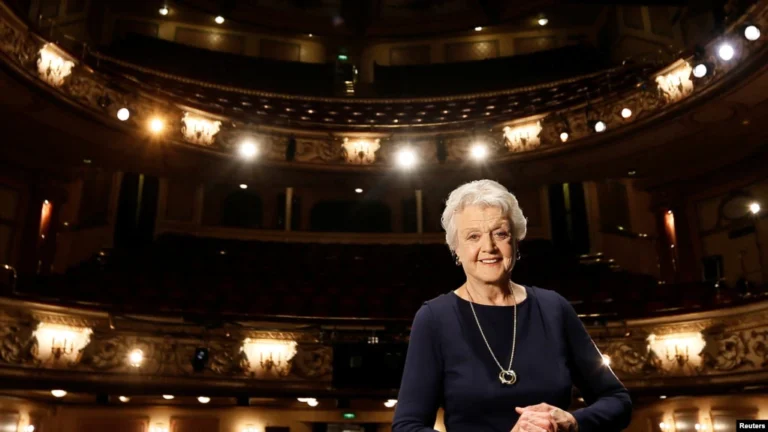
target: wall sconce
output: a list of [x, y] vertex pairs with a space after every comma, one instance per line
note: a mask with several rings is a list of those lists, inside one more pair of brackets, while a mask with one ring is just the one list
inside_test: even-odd
[[251, 371], [258, 376], [263, 376], [272, 375], [280, 377], [286, 377], [290, 372], [293, 358], [297, 352], [297, 342], [288, 340], [254, 339], [249, 338], [244, 341], [242, 349], [248, 359]]
[[503, 130], [504, 145], [512, 152], [519, 152], [532, 150], [540, 146], [540, 140], [539, 135], [542, 130], [541, 121], [536, 121], [518, 125], [506, 126]]
[[182, 121], [183, 125], [181, 131], [185, 140], [191, 143], [205, 146], [209, 146], [213, 144], [216, 136], [220, 130], [221, 125], [221, 121], [214, 121], [185, 112]]
[[42, 47], [39, 53], [39, 58], [37, 62], [39, 77], [54, 87], [60, 87], [71, 73], [72, 69], [75, 65], [72, 57], [53, 43], [48, 43]]
[[63, 359], [72, 362], [77, 362], [81, 350], [87, 346], [90, 341], [90, 336], [92, 332], [91, 328], [69, 326], [56, 324], [40, 323], [34, 333], [34, 336], [37, 340], [37, 352], [36, 357], [44, 363], [49, 362], [55, 363]]
[[662, 94], [667, 102], [676, 102], [691, 94], [694, 88], [693, 83], [690, 78], [693, 70], [690, 64], [682, 60], [680, 60], [672, 65], [667, 70], [656, 76], [655, 80]]
[[380, 147], [380, 139], [371, 140], [361, 139], [354, 139], [344, 138], [344, 141], [342, 145], [344, 156], [348, 163], [359, 164], [371, 164], [375, 162], [375, 153]]
[[696, 332], [694, 333], [682, 333], [665, 335], [661, 337], [653, 334], [649, 335], [648, 339], [648, 349], [654, 351], [657, 355], [662, 356], [669, 362], [675, 363], [680, 367], [689, 364], [693, 366], [699, 366], [701, 362], [701, 358], [699, 354], [704, 347], [705, 342], [701, 333]]

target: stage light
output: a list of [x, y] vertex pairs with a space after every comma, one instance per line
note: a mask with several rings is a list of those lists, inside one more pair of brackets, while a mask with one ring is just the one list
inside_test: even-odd
[[538, 24], [541, 26], [545, 26], [548, 24], [548, 20], [546, 17], [542, 17], [538, 19]]
[[471, 149], [471, 154], [472, 158], [478, 161], [483, 160], [487, 157], [488, 153], [488, 149], [486, 145], [482, 144], [474, 144]]
[[121, 121], [125, 121], [129, 119], [130, 117], [130, 111], [126, 108], [122, 108], [117, 111], [117, 118]]
[[200, 396], [196, 399], [202, 404], [206, 404], [210, 402], [210, 397], [204, 396]]
[[169, 12], [169, 9], [166, 7], [168, 6], [164, 6], [158, 10], [159, 14], [163, 16], [167, 16]]
[[621, 116], [625, 119], [627, 119], [631, 117], [632, 115], [632, 110], [628, 108], [623, 108], [621, 112]]
[[693, 72], [694, 77], [699, 78], [705, 77], [708, 72], [708, 68], [707, 65], [703, 63], [699, 63], [694, 67]]
[[119, 400], [124, 403], [126, 403], [130, 401], [130, 398], [125, 396], [119, 396]]
[[416, 153], [412, 149], [408, 148], [402, 148], [397, 154], [397, 164], [403, 168], [410, 168], [416, 165], [417, 160]]
[[744, 35], [746, 39], [750, 41], [754, 41], [760, 38], [761, 34], [760, 30], [757, 26], [753, 25], [748, 25], [744, 30]]
[[733, 47], [728, 43], [723, 43], [718, 49], [718, 54], [721, 59], [725, 61], [729, 61], [730, 60], [734, 57], [735, 51]]
[[[195, 353], [192, 359], [192, 364], [194, 372], [201, 372], [205, 370], [209, 357], [209, 349], [200, 347], [195, 349]], [[240, 185], [241, 189], [246, 189], [248, 185]], [[242, 186], [246, 186], [245, 188]]]
[[174, 399], [174, 395], [170, 395], [166, 394], [162, 396], [164, 398], [162, 399], [168, 400], [172, 400]]
[[482, 26], [478, 26], [473, 29], [478, 32], [483, 30], [483, 27]]
[[760, 213], [761, 209], [761, 205], [759, 204], [760, 203], [754, 202], [749, 205], [749, 209], [751, 213], [756, 215], [756, 214]]
[[129, 353], [129, 362], [131, 366], [136, 367], [140, 367], [143, 362], [144, 358], [144, 354], [142, 350], [140, 349], [135, 349]]
[[149, 128], [152, 133], [158, 134], [162, 132], [165, 126], [164, 121], [158, 117], [153, 117], [155, 118], [152, 118], [149, 124]]
[[56, 389], [55, 390], [51, 390], [51, 394], [55, 397], [58, 398], [62, 398], [66, 396], [67, 394], [68, 393], [64, 390]]
[[254, 158], [258, 154], [258, 149], [256, 145], [252, 141], [248, 140], [244, 140], [240, 145], [238, 150], [240, 155], [243, 159], [249, 160]]
[[220, 16], [217, 16], [214, 21], [218, 24], [223, 24], [225, 21], [224, 17]]

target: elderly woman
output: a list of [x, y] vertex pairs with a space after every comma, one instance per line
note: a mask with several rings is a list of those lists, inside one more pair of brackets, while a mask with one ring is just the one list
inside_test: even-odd
[[[627, 391], [608, 366], [568, 301], [555, 292], [517, 284], [509, 279], [519, 254], [518, 244], [526, 235], [526, 221], [515, 197], [505, 187], [493, 181], [481, 180], [462, 185], [450, 194], [442, 219], [448, 246], [466, 275], [466, 282], [456, 290], [426, 302], [415, 315], [392, 432], [432, 431], [439, 406], [444, 407], [444, 422], [448, 432], [479, 431], [511, 432], [526, 431], [537, 432], [580, 431], [616, 432], [627, 427], [631, 416], [631, 402]], [[570, 406], [573, 384], [579, 388], [588, 406], [570, 413], [565, 410]]]

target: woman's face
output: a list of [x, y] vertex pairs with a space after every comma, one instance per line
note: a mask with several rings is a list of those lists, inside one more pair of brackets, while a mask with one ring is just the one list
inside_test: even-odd
[[468, 279], [472, 279], [477, 282], [489, 284], [507, 282], [515, 262], [516, 243], [513, 237], [512, 226], [509, 220], [503, 216], [501, 209], [493, 207], [469, 206], [455, 215], [455, 224], [457, 228], [458, 237], [456, 252]]

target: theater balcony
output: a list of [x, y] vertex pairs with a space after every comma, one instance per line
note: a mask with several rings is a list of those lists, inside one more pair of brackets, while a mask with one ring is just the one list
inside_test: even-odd
[[[310, 0], [44, 1], [2, 0], [0, 8], [0, 328], [0, 430], [24, 431], [251, 432], [389, 431], [414, 314], [425, 301], [455, 290], [466, 278], [448, 250], [440, 220], [449, 192], [468, 181], [489, 177], [515, 193], [528, 223], [513, 276], [516, 282], [559, 292], [574, 307], [608, 364], [632, 393], [635, 410], [629, 431], [730, 431], [738, 418], [768, 418], [768, 211], [768, 84], [768, 1], [732, 1], [706, 5], [669, 0], [643, 5], [626, 2], [423, 0]], [[584, 407], [584, 396], [574, 389], [571, 408]], [[435, 428], [445, 431], [441, 412]]]

